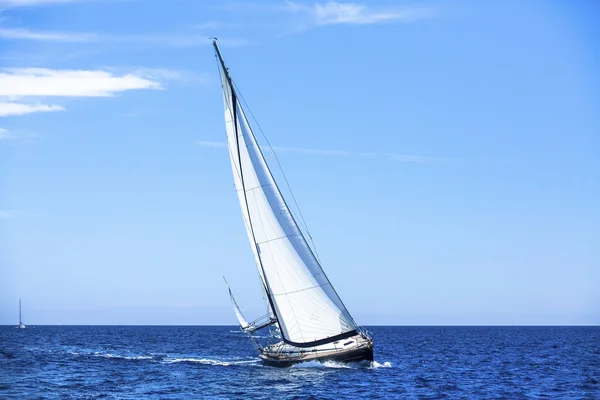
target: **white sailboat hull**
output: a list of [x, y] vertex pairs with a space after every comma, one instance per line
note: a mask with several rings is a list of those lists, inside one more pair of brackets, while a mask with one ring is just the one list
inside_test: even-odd
[[310, 361], [318, 361], [322, 362], [327, 361], [346, 362], [373, 361], [373, 340], [365, 335], [358, 334], [348, 338], [314, 347], [302, 348], [280, 342], [276, 344], [263, 348], [259, 356], [263, 362], [269, 365], [283, 367], [289, 366], [298, 363]]

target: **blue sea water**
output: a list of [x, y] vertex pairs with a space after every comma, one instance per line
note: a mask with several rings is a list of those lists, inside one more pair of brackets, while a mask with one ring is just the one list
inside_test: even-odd
[[234, 327], [209, 326], [29, 326], [23, 330], [3, 325], [0, 329], [0, 399], [69, 399], [116, 398], [134, 399], [243, 398], [285, 399], [428, 398], [493, 398], [514, 399], [527, 398], [600, 399], [600, 327], [370, 327], [376, 342], [374, 363], [345, 364], [308, 362], [287, 368], [264, 367], [246, 336]]

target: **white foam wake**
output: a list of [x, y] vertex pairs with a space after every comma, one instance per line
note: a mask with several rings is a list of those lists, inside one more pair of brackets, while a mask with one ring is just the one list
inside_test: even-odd
[[73, 351], [72, 351], [68, 351], [69, 354], [75, 355], [79, 355], [91, 357], [97, 357], [114, 359], [133, 360], [144, 360], [153, 359], [153, 356], [129, 356], [110, 353], [98, 352]]
[[179, 362], [196, 363], [205, 365], [228, 366], [232, 365], [249, 364], [253, 364], [257, 362], [257, 360], [246, 360], [230, 361], [218, 360], [202, 358], [174, 358], [170, 359], [166, 359], [162, 361], [165, 363], [181, 363]]
[[311, 361], [307, 361], [292, 365], [291, 368], [332, 368], [337, 369], [348, 368], [352, 368], [351, 365], [333, 361], [325, 361], [321, 362], [319, 361], [313, 360]]
[[154, 357], [150, 356], [128, 356], [115, 354], [107, 353], [95, 353], [94, 356], [96, 356], [108, 358], [112, 358], [128, 360], [144, 360], [151, 359]]
[[294, 368], [324, 368], [343, 369], [347, 369], [351, 368], [353, 369], [368, 368], [372, 369], [385, 368], [392, 368], [392, 363], [388, 361], [381, 363], [374, 361], [369, 363], [367, 362], [354, 362], [344, 363], [333, 361], [324, 361], [322, 362], [313, 360], [296, 364], [291, 367]]
[[392, 367], [392, 363], [387, 361], [382, 364], [376, 361], [373, 361], [371, 364], [371, 368], [375, 369], [380, 368], [388, 368]]

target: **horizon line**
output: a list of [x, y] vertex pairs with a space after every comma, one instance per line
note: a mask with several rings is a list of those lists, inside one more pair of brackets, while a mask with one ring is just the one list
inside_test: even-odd
[[[423, 324], [419, 325], [387, 324], [382, 325], [374, 324], [365, 324], [359, 326], [374, 327], [600, 327], [600, 323], [596, 324]], [[29, 324], [25, 327], [48, 326], [71, 326], [75, 327], [92, 326], [123, 327], [208, 327], [238, 327], [238, 325], [216, 324], [131, 324]], [[0, 327], [14, 327], [19, 326], [14, 324], [0, 324]]]

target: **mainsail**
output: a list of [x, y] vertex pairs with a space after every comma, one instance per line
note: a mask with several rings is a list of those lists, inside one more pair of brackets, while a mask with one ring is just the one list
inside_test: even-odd
[[238, 195], [246, 228], [267, 300], [280, 328], [283, 339], [286, 343], [300, 347], [309, 347], [337, 340], [357, 334], [357, 326], [326, 276], [299, 228], [276, 183], [261, 151], [243, 110], [217, 45], [213, 42], [219, 60], [224, 101], [226, 129], [235, 185]]

